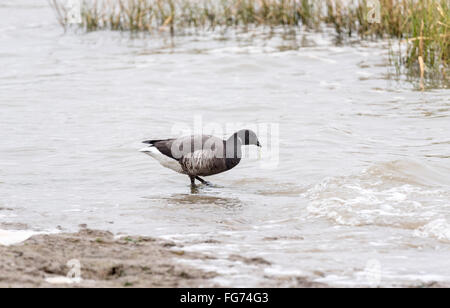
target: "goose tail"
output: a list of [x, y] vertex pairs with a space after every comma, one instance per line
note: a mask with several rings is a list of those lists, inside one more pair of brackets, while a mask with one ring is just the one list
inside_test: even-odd
[[148, 140], [141, 142], [144, 144], [148, 144], [152, 146], [156, 143], [162, 141], [166, 141], [164, 140]]
[[146, 140], [141, 143], [146, 144], [150, 146], [143, 148], [138, 151], [140, 152], [149, 154], [153, 152], [154, 152], [155, 147], [154, 144], [161, 140]]
[[140, 152], [147, 153], [153, 152], [155, 147], [155, 143], [162, 141], [165, 141], [163, 140], [148, 140], [141, 142], [144, 144], [150, 145], [149, 146], [139, 150]]

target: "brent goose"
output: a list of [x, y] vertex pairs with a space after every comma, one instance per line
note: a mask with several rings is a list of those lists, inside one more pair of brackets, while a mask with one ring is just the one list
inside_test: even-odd
[[191, 181], [191, 185], [195, 186], [195, 179], [204, 184], [210, 184], [199, 176], [208, 176], [224, 172], [233, 168], [239, 164], [242, 155], [241, 148], [242, 145], [252, 145], [261, 146], [255, 133], [251, 130], [245, 129], [235, 133], [229, 138], [225, 140], [209, 135], [195, 135], [173, 139], [159, 140], [149, 140], [142, 142], [151, 146], [139, 150], [157, 160], [161, 165], [182, 174], [188, 175]]

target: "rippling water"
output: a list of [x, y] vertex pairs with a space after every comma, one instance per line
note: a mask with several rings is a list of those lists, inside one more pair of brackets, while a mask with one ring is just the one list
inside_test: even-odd
[[[450, 103], [448, 90], [416, 91], [408, 82], [388, 80], [387, 51], [385, 43], [367, 43], [344, 47], [334, 45], [331, 35], [302, 33], [294, 39], [283, 39], [281, 34], [201, 34], [171, 39], [164, 37], [130, 37], [126, 34], [103, 32], [88, 33], [62, 32], [45, 1], [7, 0], [0, 4], [0, 188], [0, 224], [22, 224], [35, 231], [56, 230], [75, 231], [82, 224], [119, 233], [161, 236], [185, 243], [188, 249], [210, 254], [218, 258], [195, 265], [223, 273], [217, 281], [223, 285], [246, 286], [264, 283], [264, 276], [303, 276], [337, 285], [368, 285], [365, 267], [375, 261], [381, 270], [381, 285], [418, 284], [429, 281], [450, 282]], [[256, 160], [248, 159], [231, 172], [207, 178], [217, 185], [191, 193], [188, 178], [165, 169], [137, 151], [145, 138], [170, 137], [174, 123], [191, 126], [199, 114], [205, 123], [280, 123], [280, 160], [277, 168], [266, 169]], [[234, 254], [252, 257], [261, 257], [273, 263], [262, 271], [249, 264], [229, 261]]]

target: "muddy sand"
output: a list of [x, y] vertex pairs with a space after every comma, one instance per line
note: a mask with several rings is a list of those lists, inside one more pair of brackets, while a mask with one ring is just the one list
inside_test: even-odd
[[[214, 278], [221, 278], [217, 272], [206, 271], [186, 265], [186, 261], [200, 261], [215, 258], [200, 253], [184, 251], [181, 245], [165, 240], [148, 237], [132, 236], [116, 237], [111, 232], [83, 229], [77, 233], [64, 233], [45, 235], [36, 235], [19, 244], [8, 246], [0, 246], [0, 288], [19, 287], [130, 287], [222, 287]], [[263, 275], [259, 284], [251, 287], [327, 287], [327, 285], [314, 282], [305, 277], [293, 276], [287, 276], [279, 277]], [[249, 264], [256, 268], [256, 271], [262, 273], [266, 267], [272, 266], [270, 262], [261, 258], [248, 258], [238, 255], [230, 255], [228, 261]], [[425, 284], [419, 283], [405, 287], [448, 287], [450, 286], [434, 282]]]
[[[37, 235], [19, 244], [10, 246], [0, 246], [0, 287], [6, 288], [11, 287], [222, 287], [213, 280], [218, 277], [218, 273], [203, 271], [186, 265], [181, 259], [190, 260], [205, 260], [213, 257], [191, 252], [184, 251], [182, 246], [169, 241], [147, 237], [136, 237], [130, 236], [117, 238], [110, 232], [84, 229], [77, 233], [65, 234]], [[301, 277], [264, 277], [263, 281], [259, 287], [318, 287], [323, 285], [311, 282]], [[235, 262], [245, 262], [262, 268], [270, 266], [270, 262], [260, 258], [251, 259], [236, 255], [232, 255], [229, 260]], [[68, 273], [75, 278], [71, 279], [67, 278]], [[77, 279], [79, 273], [82, 280]]]

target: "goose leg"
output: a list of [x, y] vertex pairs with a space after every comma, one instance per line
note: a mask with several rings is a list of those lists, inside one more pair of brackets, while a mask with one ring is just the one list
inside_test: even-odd
[[210, 182], [206, 181], [201, 178], [197, 176], [194, 178], [196, 179], [202, 183], [202, 184], [210, 186], [211, 184]]
[[191, 193], [193, 194], [197, 194], [198, 192], [198, 188], [196, 184], [195, 183], [195, 176], [189, 176], [191, 181]]
[[192, 187], [196, 187], [195, 180], [195, 176], [189, 176], [191, 181], [191, 185]]

